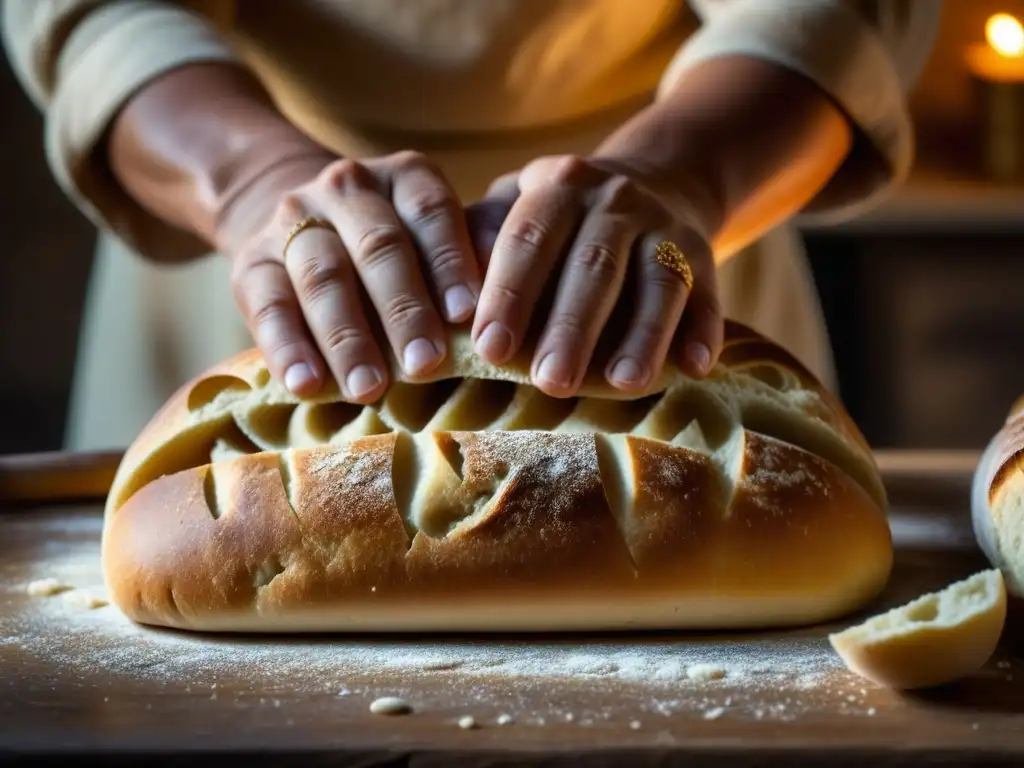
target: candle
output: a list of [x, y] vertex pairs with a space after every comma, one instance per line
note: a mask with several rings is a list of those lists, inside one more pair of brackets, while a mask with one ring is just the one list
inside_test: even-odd
[[981, 128], [982, 161], [988, 174], [995, 180], [1003, 182], [1024, 182], [1024, 152], [1021, 147], [1024, 136], [1024, 27], [1018, 19], [1008, 13], [998, 13], [988, 18], [985, 25], [985, 42], [971, 46], [966, 53], [966, 65], [972, 77]]

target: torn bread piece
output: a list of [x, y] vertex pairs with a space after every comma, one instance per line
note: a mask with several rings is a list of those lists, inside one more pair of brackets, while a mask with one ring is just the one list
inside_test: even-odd
[[994, 653], [1001, 636], [1006, 616], [1006, 593], [1001, 571], [992, 568], [955, 583], [938, 592], [927, 594], [907, 604], [878, 615], [859, 625], [829, 636], [830, 643], [850, 670], [882, 686], [897, 689], [912, 689], [932, 687], [956, 681], [979, 670]]

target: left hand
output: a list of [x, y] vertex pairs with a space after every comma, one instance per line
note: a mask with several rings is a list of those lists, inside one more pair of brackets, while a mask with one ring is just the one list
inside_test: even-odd
[[[487, 268], [471, 334], [479, 354], [495, 365], [508, 361], [523, 343], [552, 272], [560, 272], [553, 305], [544, 323], [532, 360], [531, 376], [536, 387], [553, 397], [571, 397], [577, 392], [613, 310], [629, 311], [628, 327], [608, 361], [604, 374], [610, 385], [626, 392], [642, 390], [660, 374], [667, 356], [673, 352], [685, 372], [699, 379], [711, 369], [722, 347], [723, 319], [718, 298], [714, 259], [694, 206], [667, 202], [637, 173], [610, 159], [563, 156], [541, 158], [494, 183], [484, 200], [467, 208], [471, 231]], [[666, 240], [680, 248], [692, 269], [693, 287], [688, 291], [683, 277], [654, 260], [656, 246]], [[631, 276], [634, 291], [622, 290]]]

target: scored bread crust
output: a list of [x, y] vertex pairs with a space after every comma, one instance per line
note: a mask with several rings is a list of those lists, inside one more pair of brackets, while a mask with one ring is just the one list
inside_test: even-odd
[[256, 351], [240, 353], [186, 384], [160, 410], [125, 454], [106, 504], [102, 563], [112, 602], [137, 622], [195, 630], [265, 632], [332, 631], [526, 631], [770, 627], [825, 621], [862, 607], [883, 589], [892, 567], [892, 547], [883, 486], [866, 441], [843, 408], [789, 353], [744, 326], [728, 322], [721, 361], [706, 380], [692, 381], [671, 363], [642, 396], [627, 397], [590, 373], [577, 399], [551, 399], [529, 385], [528, 358], [495, 368], [475, 357], [465, 331], [452, 333], [448, 362], [426, 382], [408, 383], [392, 360], [395, 382], [378, 405], [363, 407], [341, 402], [336, 390], [302, 402], [274, 382]]
[[1024, 597], [1024, 396], [1013, 404], [1002, 427], [991, 439], [983, 453], [973, 475], [971, 494], [972, 525], [977, 542], [991, 564], [1003, 572], [1007, 592], [1014, 597]]

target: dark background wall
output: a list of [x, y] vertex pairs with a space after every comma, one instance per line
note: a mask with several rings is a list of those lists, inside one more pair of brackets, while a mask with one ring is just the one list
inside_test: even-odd
[[[974, 176], [970, 90], [962, 64], [962, 46], [980, 37], [984, 15], [991, 10], [1024, 11], [1024, 2], [947, 2], [947, 16], [935, 56], [914, 98], [921, 151], [910, 201], [899, 201], [874, 219], [841, 229], [808, 231], [807, 242], [837, 355], [842, 396], [872, 443], [878, 446], [979, 447], [999, 425], [1009, 405], [1024, 388], [1024, 192], [995, 188]], [[41, 120], [3, 60], [0, 64], [0, 144], [4, 171], [0, 195], [0, 453], [53, 449], [60, 446], [83, 298], [91, 264], [94, 235], [92, 228], [67, 202], [50, 177], [44, 161]]]

